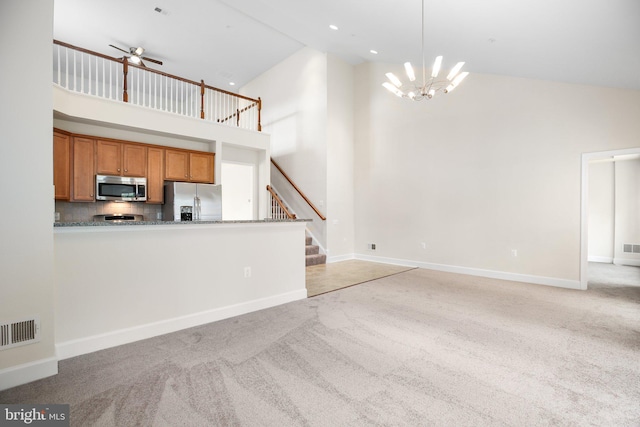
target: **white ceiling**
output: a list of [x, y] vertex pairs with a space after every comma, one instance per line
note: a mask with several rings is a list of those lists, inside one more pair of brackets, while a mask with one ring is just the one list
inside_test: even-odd
[[[353, 64], [369, 61], [401, 64], [408, 60], [416, 64], [421, 63], [421, 0], [414, 0], [54, 0], [54, 39], [116, 57], [122, 55], [108, 44], [145, 47], [145, 55], [164, 61], [164, 65], [146, 64], [165, 72], [234, 91], [304, 46], [335, 54]], [[473, 73], [487, 73], [640, 90], [640, 0], [425, 0], [425, 47], [428, 66], [435, 56], [444, 55], [444, 67], [450, 67], [459, 61], [467, 61], [464, 69]], [[339, 26], [339, 31], [329, 30], [330, 23]], [[378, 51], [377, 55], [369, 53], [372, 48]]]

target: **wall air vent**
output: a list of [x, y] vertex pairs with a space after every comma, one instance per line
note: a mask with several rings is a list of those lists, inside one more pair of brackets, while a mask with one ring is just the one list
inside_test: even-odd
[[636, 244], [624, 244], [623, 247], [623, 252], [628, 253], [640, 253], [640, 245]]
[[27, 319], [10, 322], [6, 322], [0, 323], [0, 350], [2, 350], [28, 344], [34, 343], [40, 341], [40, 321], [39, 317], [33, 317]]

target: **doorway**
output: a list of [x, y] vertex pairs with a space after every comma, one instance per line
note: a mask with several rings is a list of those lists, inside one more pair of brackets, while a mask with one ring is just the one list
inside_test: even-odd
[[221, 165], [222, 205], [223, 205], [222, 214], [223, 220], [253, 220], [257, 218], [257, 214], [255, 210], [255, 165], [246, 163], [223, 161]]
[[[629, 149], [590, 153], [584, 153], [582, 156], [582, 171], [581, 188], [582, 192], [581, 203], [581, 236], [580, 267], [580, 288], [584, 290], [588, 288], [589, 274], [589, 215], [590, 211], [589, 206], [590, 187], [589, 182], [593, 165], [599, 164], [606, 161], [613, 161], [617, 158], [620, 159], [640, 156], [640, 148]], [[611, 253], [611, 260], [612, 264], [617, 251], [621, 250], [622, 244], [627, 242], [621, 242], [612, 235], [611, 237], [613, 247]]]

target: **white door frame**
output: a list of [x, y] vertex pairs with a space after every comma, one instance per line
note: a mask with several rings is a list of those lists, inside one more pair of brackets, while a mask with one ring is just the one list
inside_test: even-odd
[[599, 152], [587, 153], [582, 153], [581, 184], [581, 227], [580, 240], [581, 244], [580, 255], [580, 289], [586, 290], [588, 281], [588, 194], [589, 172], [589, 162], [609, 158], [616, 156], [627, 155], [640, 154], [640, 148], [625, 149]]

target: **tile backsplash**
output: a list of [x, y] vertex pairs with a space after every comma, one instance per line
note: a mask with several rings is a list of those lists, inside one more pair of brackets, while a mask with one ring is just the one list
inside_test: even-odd
[[93, 215], [114, 214], [139, 214], [143, 215], [145, 221], [154, 221], [162, 219], [162, 209], [163, 205], [150, 204], [138, 202], [126, 202], [98, 201], [91, 203], [55, 201], [55, 212], [60, 214], [60, 222], [88, 222], [93, 221]]

